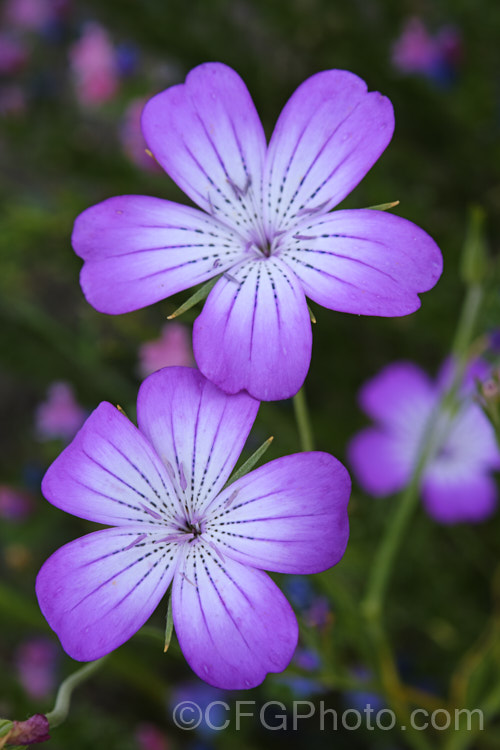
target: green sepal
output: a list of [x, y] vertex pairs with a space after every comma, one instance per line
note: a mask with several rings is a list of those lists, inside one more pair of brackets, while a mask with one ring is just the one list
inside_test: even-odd
[[400, 201], [399, 200], [391, 202], [368, 207], [368, 209], [373, 210], [385, 211], [393, 208], [399, 205]]
[[249, 472], [255, 465], [261, 457], [267, 450], [270, 446], [275, 437], [271, 436], [252, 454], [249, 458], [229, 479], [225, 486], [228, 486]]
[[221, 276], [219, 275], [212, 279], [211, 279], [196, 291], [190, 298], [174, 311], [171, 315], [167, 316], [168, 321], [178, 317], [206, 298]]
[[172, 603], [172, 595], [169, 596], [167, 611], [166, 619], [165, 636], [164, 649], [164, 653], [166, 653], [170, 645], [171, 640], [173, 631], [173, 626]]

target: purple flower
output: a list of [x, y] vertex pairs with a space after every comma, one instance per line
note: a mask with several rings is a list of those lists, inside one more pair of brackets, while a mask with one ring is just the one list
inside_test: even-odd
[[164, 732], [153, 724], [149, 723], [142, 723], [137, 728], [134, 734], [137, 745], [140, 750], [169, 750], [170, 744]]
[[48, 28], [66, 15], [69, 10], [69, 2], [66, 0], [6, 0], [4, 8], [4, 18], [7, 23], [25, 29], [36, 31], [42, 31]]
[[133, 163], [140, 168], [149, 171], [156, 172], [160, 172], [161, 170], [158, 164], [146, 151], [147, 145], [144, 139], [141, 128], [141, 119], [143, 108], [146, 100], [140, 97], [132, 100], [126, 109], [120, 131], [120, 138], [123, 149], [131, 161]]
[[[349, 449], [350, 462], [361, 486], [372, 495], [382, 497], [398, 491], [408, 484], [417, 459], [420, 444], [429, 419], [436, 408], [445, 388], [449, 385], [453, 364], [448, 360], [434, 384], [419, 367], [407, 362], [392, 363], [364, 385], [360, 393], [361, 407], [377, 424], [360, 432], [351, 442]], [[485, 372], [485, 364], [477, 362], [470, 367], [462, 387], [460, 407], [452, 413], [443, 413], [438, 421], [432, 437], [433, 448], [421, 481], [422, 498], [427, 512], [440, 523], [479, 522], [491, 515], [495, 510], [497, 493], [491, 472], [500, 466], [500, 456], [492, 426], [474, 400], [474, 378]]]
[[48, 390], [47, 399], [38, 406], [35, 414], [36, 432], [41, 440], [61, 439], [68, 441], [73, 437], [82, 425], [86, 417], [87, 413], [77, 402], [70, 384], [63, 382], [53, 382]]
[[75, 220], [73, 248], [85, 261], [80, 280], [87, 300], [99, 311], [114, 314], [135, 310], [220, 275], [194, 325], [193, 341], [195, 360], [203, 374], [229, 394], [245, 389], [258, 400], [277, 400], [295, 395], [305, 379], [311, 358], [312, 336], [306, 296], [328, 308], [357, 314], [399, 316], [413, 312], [421, 305], [417, 293], [430, 289], [441, 275], [442, 257], [431, 237], [410, 222], [385, 212], [364, 209], [330, 212], [361, 180], [390, 142], [394, 126], [392, 104], [377, 92], [368, 93], [366, 83], [350, 72], [335, 70], [320, 72], [304, 82], [286, 104], [267, 147], [262, 124], [244, 83], [234, 71], [219, 62], [197, 66], [182, 85], [173, 86], [147, 102], [142, 119], [143, 134], [158, 163], [203, 211], [147, 196], [116, 196], [88, 209]]
[[48, 559], [37, 577], [37, 593], [43, 613], [69, 655], [80, 661], [94, 660], [123, 644], [148, 620], [172, 582], [173, 619], [181, 649], [193, 670], [204, 680], [218, 688], [243, 688], [257, 686], [268, 672], [281, 672], [291, 660], [297, 641], [297, 623], [291, 607], [276, 585], [261, 569], [285, 573], [312, 573], [327, 569], [341, 560], [348, 538], [347, 505], [351, 484], [345, 468], [332, 456], [318, 451], [275, 459], [224, 488], [256, 417], [259, 403], [244, 392], [233, 397], [222, 392], [194, 369], [173, 367], [149, 376], [140, 387], [137, 406], [139, 430], [114, 406], [103, 402], [91, 415], [79, 433], [48, 470], [41, 487], [51, 504], [85, 519], [114, 527], [94, 532], [63, 547]]
[[118, 61], [114, 47], [106, 29], [97, 23], [89, 23], [84, 28], [81, 38], [70, 48], [70, 63], [77, 97], [81, 105], [91, 107], [99, 105], [110, 100], [117, 94], [119, 87], [119, 78]]
[[23, 642], [17, 651], [16, 666], [19, 680], [28, 696], [34, 700], [43, 700], [50, 696], [55, 689], [56, 681], [56, 669], [58, 650], [53, 642], [43, 636]]
[[435, 36], [431, 36], [421, 19], [417, 17], [412, 17], [407, 20], [400, 36], [395, 42], [392, 49], [392, 63], [402, 74], [419, 74], [427, 77], [438, 83], [447, 84], [451, 81], [462, 59], [462, 44], [460, 32], [454, 26], [443, 26]]
[[221, 701], [227, 701], [231, 694], [195, 679], [177, 684], [171, 694], [169, 701], [169, 711], [172, 715], [176, 706], [183, 703], [196, 705], [200, 712], [200, 722], [196, 727], [196, 733], [205, 739], [209, 738], [214, 732], [219, 731], [214, 727], [221, 727], [227, 717], [226, 709], [221, 705]]
[[21, 521], [27, 518], [33, 510], [33, 501], [29, 494], [24, 491], [20, 491], [2, 483], [0, 486], [0, 518], [15, 521]]
[[147, 342], [140, 347], [139, 354], [139, 368], [142, 378], [158, 370], [168, 366], [192, 366], [193, 360], [190, 337], [186, 326], [175, 322], [169, 322], [163, 326], [160, 339], [153, 341]]
[[142, 378], [158, 370], [168, 366], [193, 366], [193, 359], [191, 345], [191, 341], [187, 327], [179, 323], [169, 322], [163, 327], [160, 339], [144, 343], [139, 350], [139, 368]]
[[14, 35], [2, 31], [0, 34], [0, 75], [8, 76], [19, 72], [26, 64], [28, 57], [28, 51], [26, 45]]

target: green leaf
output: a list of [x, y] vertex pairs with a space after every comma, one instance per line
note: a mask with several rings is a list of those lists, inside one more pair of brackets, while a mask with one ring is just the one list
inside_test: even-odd
[[166, 318], [169, 320], [176, 318], [186, 312], [199, 302], [205, 299], [209, 293], [221, 276], [220, 275], [207, 282], [201, 287], [184, 303]]
[[270, 446], [275, 437], [272, 436], [266, 440], [250, 457], [230, 478], [226, 484], [226, 488], [228, 486], [249, 472], [255, 465], [261, 457], [267, 450]]

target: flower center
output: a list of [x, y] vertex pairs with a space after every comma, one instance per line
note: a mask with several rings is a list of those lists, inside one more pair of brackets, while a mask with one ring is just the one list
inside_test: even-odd
[[270, 257], [271, 255], [272, 250], [272, 246], [268, 239], [263, 244], [259, 244], [258, 249], [265, 257]]
[[192, 538], [188, 541], [192, 542], [197, 538], [203, 533], [202, 522], [194, 522], [186, 521], [184, 529], [183, 528], [184, 533], [191, 534]]

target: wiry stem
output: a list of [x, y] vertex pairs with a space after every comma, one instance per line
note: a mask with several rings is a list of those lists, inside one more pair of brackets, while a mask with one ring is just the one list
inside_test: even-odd
[[75, 672], [63, 681], [59, 688], [53, 710], [46, 715], [48, 721], [51, 728], [56, 727], [64, 722], [69, 712], [71, 699], [73, 690], [95, 673], [102, 665], [107, 658], [107, 655], [102, 658], [87, 664]]
[[311, 424], [307, 405], [305, 397], [305, 390], [304, 385], [293, 398], [293, 402], [296, 421], [299, 434], [301, 449], [303, 451], [314, 451], [314, 442]]

